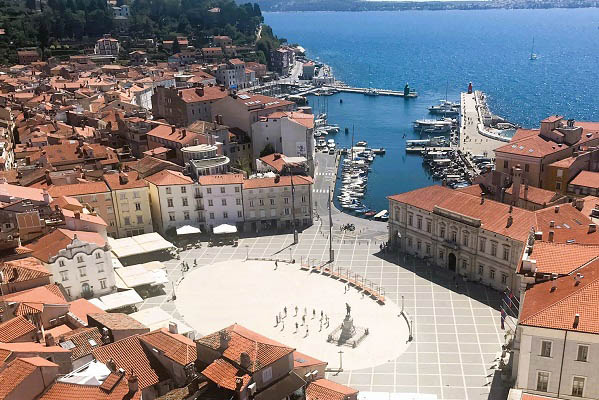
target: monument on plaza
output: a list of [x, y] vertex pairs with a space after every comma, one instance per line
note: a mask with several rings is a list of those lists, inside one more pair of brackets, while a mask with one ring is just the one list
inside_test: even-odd
[[355, 327], [351, 313], [351, 306], [346, 302], [346, 314], [341, 324], [331, 332], [328, 337], [328, 342], [335, 342], [339, 345], [348, 345], [355, 348], [368, 334], [369, 332], [368, 328]]

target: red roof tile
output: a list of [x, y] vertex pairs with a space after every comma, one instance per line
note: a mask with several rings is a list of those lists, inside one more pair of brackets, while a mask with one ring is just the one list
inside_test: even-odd
[[593, 188], [599, 188], [599, 172], [582, 171], [568, 184], [572, 185]]
[[242, 353], [248, 354], [250, 358], [250, 364], [248, 371], [253, 373], [274, 362], [294, 351], [294, 349], [286, 346], [247, 329], [238, 324], [234, 324], [222, 330], [203, 337], [195, 342], [199, 344], [215, 350], [219, 350], [221, 332], [228, 334], [230, 338], [228, 346], [223, 353], [223, 356], [239, 365], [241, 364], [240, 357]]
[[208, 175], [200, 176], [198, 180], [201, 185], [216, 185], [239, 184], [243, 184], [243, 174], [225, 174], [223, 175]]
[[[120, 190], [138, 188], [146, 187], [147, 185], [145, 181], [139, 177], [138, 171], [131, 170], [125, 173], [115, 174], [106, 174], [102, 176], [111, 190]], [[126, 179], [121, 178], [126, 176]]]
[[37, 366], [27, 361], [28, 359], [17, 358], [8, 364], [6, 368], [0, 373], [0, 398], [4, 399], [14, 391], [18, 386], [22, 384], [24, 380], [36, 371]]
[[240, 376], [243, 380], [242, 387], [246, 386], [252, 378], [242, 370], [238, 368], [229, 362], [221, 358], [219, 358], [206, 367], [202, 372], [204, 376], [222, 388], [232, 390], [236, 390], [236, 378]]
[[556, 243], [539, 241], [535, 241], [529, 258], [536, 261], [537, 274], [549, 274], [556, 273], [562, 275], [569, 274], [586, 264], [598, 258], [599, 256], [599, 245], [584, 245], [573, 243], [569, 244], [563, 243]]
[[331, 381], [326, 379], [318, 379], [309, 383], [306, 388], [306, 400], [343, 400], [352, 395], [356, 395], [358, 391], [354, 389]]
[[103, 182], [88, 182], [86, 183], [71, 184], [67, 185], [53, 186], [48, 187], [48, 191], [52, 197], [62, 196], [74, 196], [92, 194], [104, 193], [111, 192], [107, 185]]
[[40, 398], [40, 400], [127, 400], [141, 400], [142, 391], [140, 390], [134, 393], [129, 393], [128, 374], [117, 381], [110, 391], [106, 387], [98, 386], [73, 384], [69, 383], [55, 382]]
[[140, 336], [139, 339], [144, 343], [157, 349], [167, 357], [180, 365], [185, 366], [193, 362], [197, 359], [197, 355], [195, 343], [191, 340], [182, 335], [169, 333], [167, 329], [159, 329]]
[[99, 246], [103, 246], [106, 244], [106, 240], [99, 234], [95, 232], [76, 231], [65, 229], [57, 229], [43, 236], [36, 241], [27, 245], [27, 247], [33, 250], [32, 256], [37, 258], [46, 263], [53, 257], [57, 255], [60, 250], [65, 249], [68, 244], [71, 244], [76, 235], [78, 239], [84, 242], [95, 244]]
[[[277, 183], [276, 178], [261, 178], [245, 179], [243, 182], [243, 188], [246, 189], [264, 188], [271, 187], [276, 187], [291, 186], [291, 176], [280, 176]], [[305, 176], [293, 176], [293, 185], [295, 186], [308, 185], [313, 184], [312, 178]]]
[[37, 259], [33, 257], [24, 258], [10, 261], [6, 261], [0, 265], [0, 270], [4, 276], [4, 280], [11, 283], [22, 282], [48, 277], [52, 275], [42, 263]]
[[184, 175], [181, 172], [169, 170], [163, 170], [145, 178], [145, 180], [155, 185], [161, 186], [168, 185], [186, 185], [194, 183], [191, 178]]
[[[520, 324], [530, 326], [599, 334], [599, 314], [596, 309], [599, 302], [599, 261], [594, 261], [578, 271], [584, 276], [577, 285], [573, 276], [565, 276], [555, 280], [537, 284], [526, 290], [520, 315]], [[579, 323], [575, 324], [575, 314], [579, 314]]]
[[73, 361], [91, 354], [95, 348], [97, 348], [103, 344], [101, 335], [97, 327], [91, 328], [80, 328], [64, 334], [58, 338], [59, 343], [62, 347], [62, 343], [70, 341], [75, 347], [70, 346], [66, 347], [72, 351], [71, 358]]
[[105, 313], [105, 311], [96, 306], [92, 303], [85, 299], [81, 298], [69, 303], [69, 311], [79, 318], [79, 319], [85, 323], [87, 323], [87, 315], [90, 314]]
[[24, 336], [34, 332], [38, 329], [22, 315], [17, 317], [9, 320], [0, 324], [0, 342], [11, 342]]

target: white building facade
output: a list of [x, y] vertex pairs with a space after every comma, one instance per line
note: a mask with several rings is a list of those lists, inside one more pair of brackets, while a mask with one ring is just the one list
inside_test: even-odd
[[243, 185], [243, 175], [239, 174], [222, 175], [200, 176], [199, 181], [202, 196], [201, 200], [203, 212], [203, 218], [206, 229], [210, 231], [214, 228], [222, 224], [227, 224], [236, 226], [238, 230], [242, 230], [244, 219], [244, 212], [242, 191]]

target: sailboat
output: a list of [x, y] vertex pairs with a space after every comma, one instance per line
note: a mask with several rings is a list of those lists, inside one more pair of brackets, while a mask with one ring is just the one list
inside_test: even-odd
[[531, 51], [530, 56], [530, 60], [535, 60], [537, 59], [537, 55], [534, 51], [534, 38], [533, 36]]

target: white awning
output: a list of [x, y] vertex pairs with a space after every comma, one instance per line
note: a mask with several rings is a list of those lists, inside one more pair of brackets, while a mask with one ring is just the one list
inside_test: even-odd
[[174, 245], [166, 240], [158, 233], [154, 232], [136, 236], [118, 239], [108, 238], [108, 241], [114, 255], [118, 258], [164, 250], [174, 247]]
[[94, 298], [87, 300], [91, 303], [104, 311], [106, 311], [106, 305], [98, 298]]
[[99, 299], [91, 299], [94, 300], [98, 300], [103, 305], [99, 305], [95, 302], [92, 303], [96, 305], [106, 311], [108, 311], [124, 307], [138, 304], [143, 302], [143, 300], [136, 291], [131, 289], [122, 292], [118, 292], [100, 297]]
[[218, 226], [213, 229], [213, 233], [217, 235], [222, 234], [226, 234], [234, 233], [238, 232], [236, 226], [231, 225], [227, 224], [223, 224]]
[[185, 225], [176, 229], [177, 236], [178, 235], [198, 234], [202, 232], [199, 228], [189, 225]]
[[177, 326], [177, 333], [187, 336], [193, 329], [181, 321], [174, 318], [165, 311], [159, 307], [154, 307], [141, 310], [131, 314], [129, 316], [135, 319], [139, 322], [147, 327], [152, 331], [157, 329], [166, 328], [168, 329], [171, 322], [175, 323]]
[[134, 265], [120, 268], [114, 270], [117, 283], [118, 288], [119, 286], [119, 279], [124, 285], [125, 289], [133, 288], [145, 285], [163, 285], [169, 282], [168, 281], [165, 265], [158, 261], [152, 261], [147, 263]]

